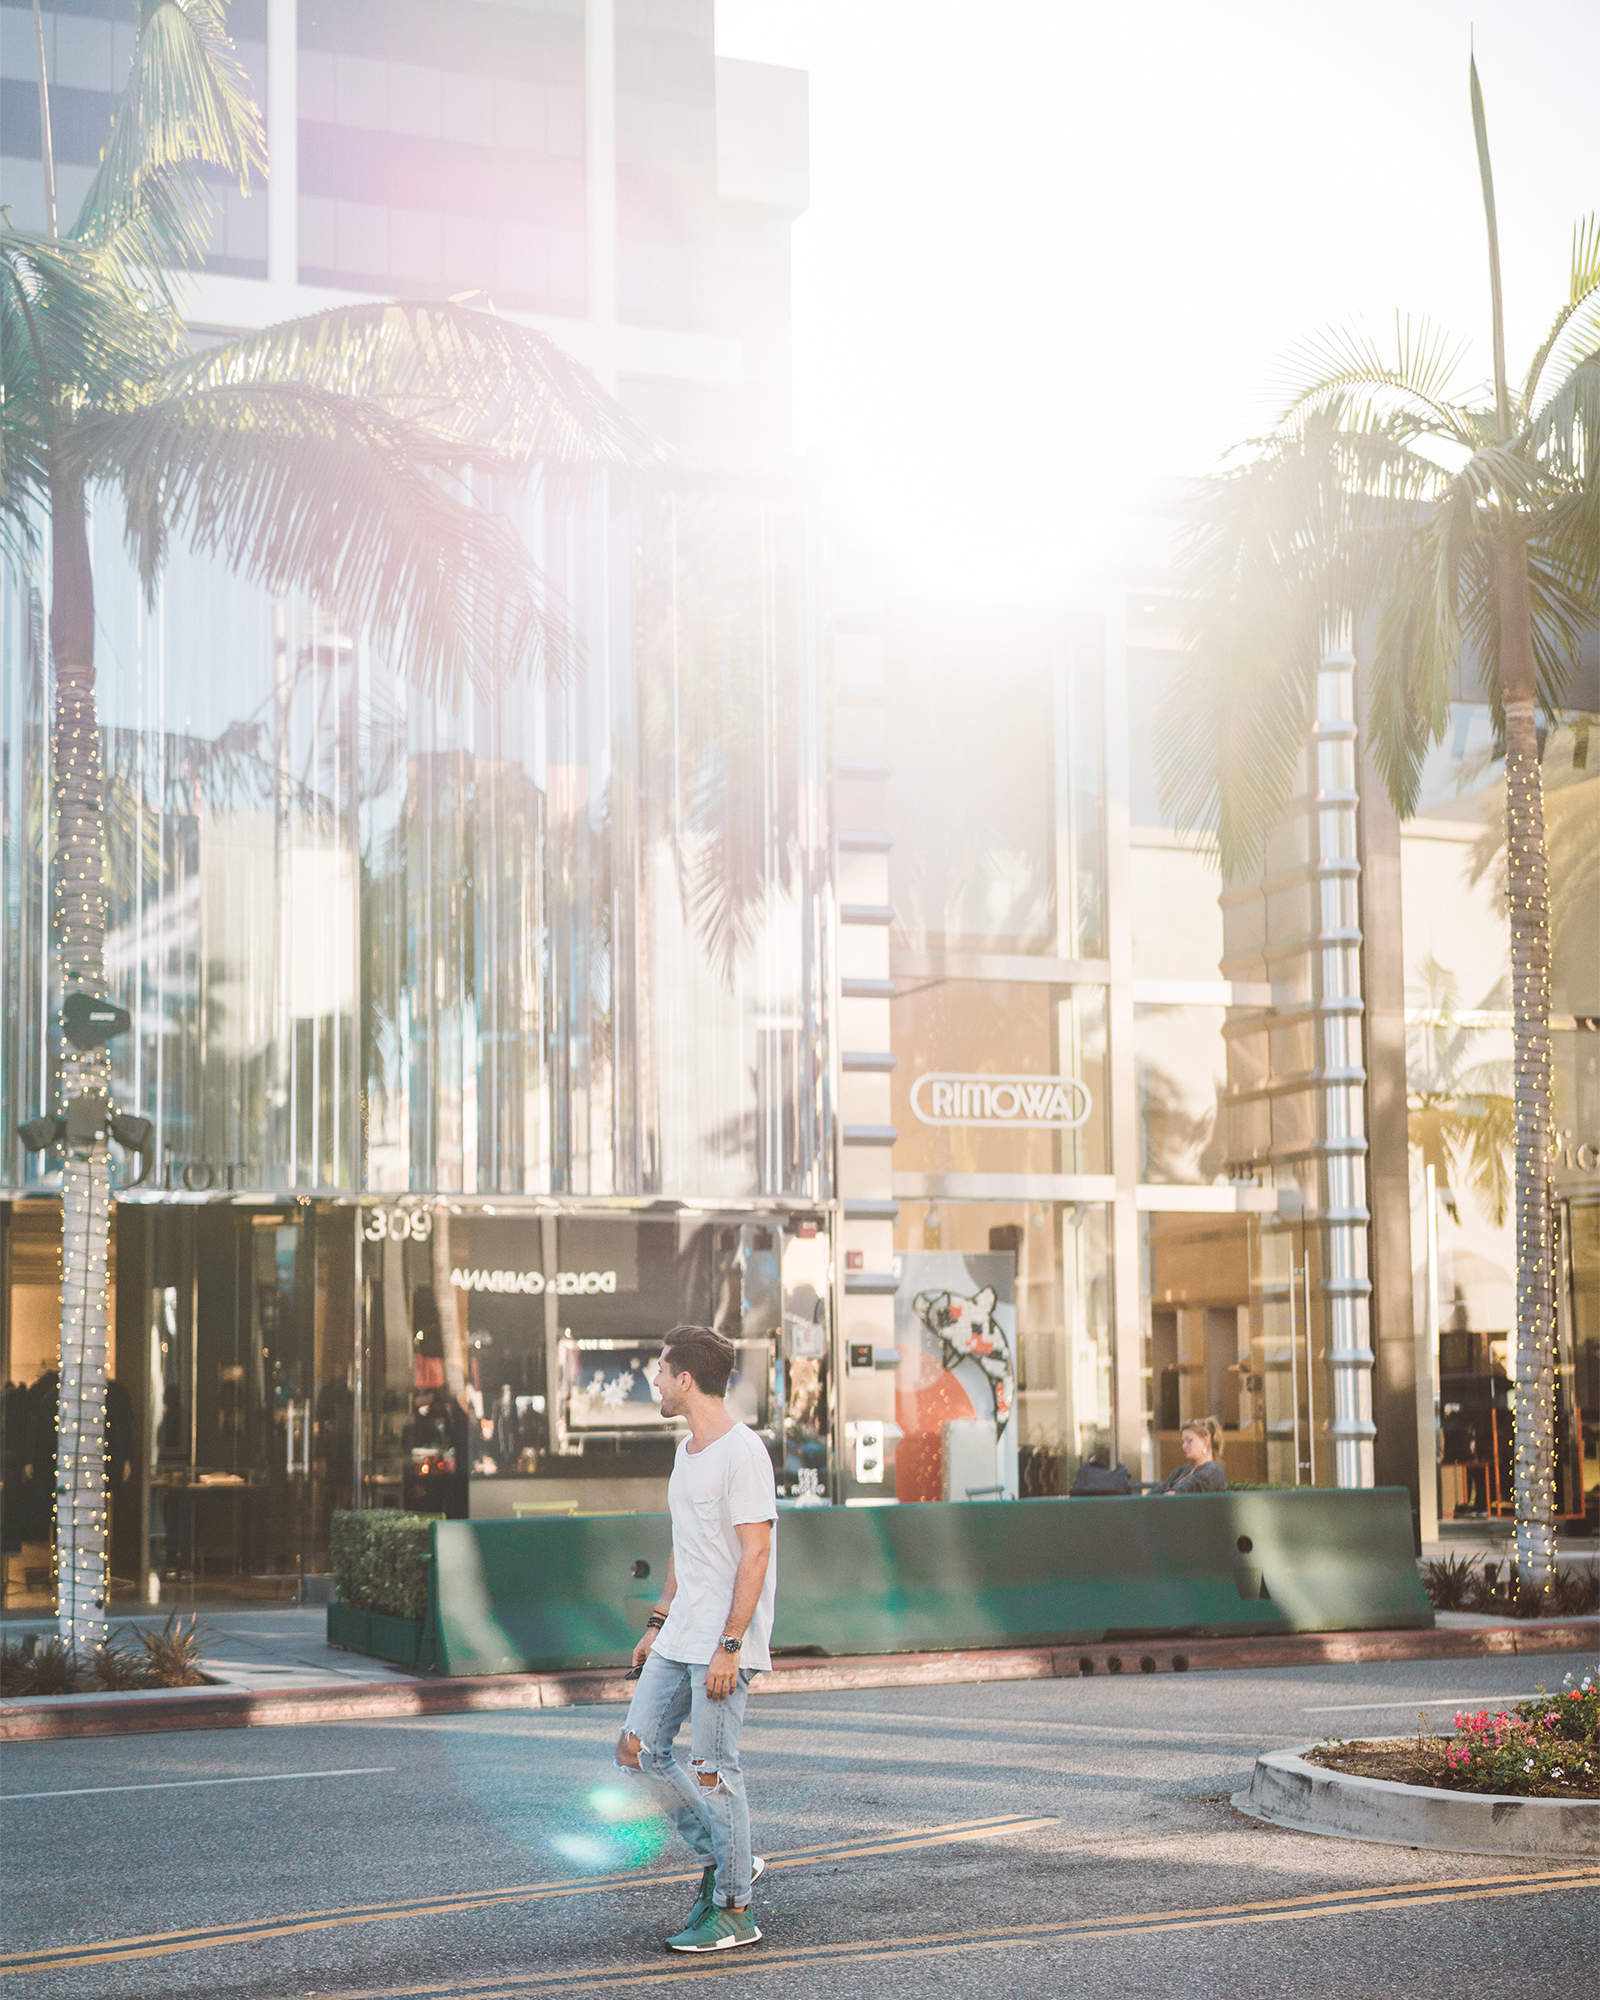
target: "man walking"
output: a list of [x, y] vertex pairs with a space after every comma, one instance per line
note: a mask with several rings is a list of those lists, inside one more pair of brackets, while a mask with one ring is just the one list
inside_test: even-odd
[[[690, 1433], [679, 1443], [669, 1485], [672, 1543], [664, 1589], [632, 1658], [640, 1677], [615, 1754], [620, 1767], [641, 1771], [671, 1822], [703, 1863], [700, 1892], [683, 1930], [666, 1941], [671, 1949], [686, 1952], [726, 1950], [761, 1939], [750, 1910], [752, 1885], [766, 1865], [753, 1851], [738, 1739], [753, 1674], [770, 1668], [769, 1644], [775, 1603], [775, 1480], [766, 1448], [753, 1431], [729, 1417], [723, 1400], [737, 1354], [732, 1341], [709, 1328], [682, 1324], [667, 1334], [654, 1380], [665, 1418], [686, 1418]], [[688, 1769], [674, 1755], [674, 1741], [686, 1716], [692, 1726]]]

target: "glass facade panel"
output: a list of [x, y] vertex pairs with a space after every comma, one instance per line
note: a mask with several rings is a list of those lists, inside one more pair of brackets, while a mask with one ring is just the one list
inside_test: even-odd
[[1109, 1213], [1103, 1204], [963, 1202], [903, 1202], [896, 1232], [895, 1340], [902, 1359], [896, 1377], [895, 1497], [901, 1502], [960, 1499], [992, 1485], [1013, 1498], [1065, 1494], [1082, 1460], [1111, 1449], [1114, 1402]]
[[894, 723], [887, 799], [896, 838], [890, 857], [890, 897], [895, 913], [895, 943], [916, 950], [1096, 958], [1103, 952], [1103, 727], [1098, 652], [1057, 629], [987, 623], [979, 630], [921, 628], [898, 635], [887, 664]]
[[454, 1514], [501, 1518], [596, 1506], [661, 1511], [679, 1429], [661, 1419], [650, 1383], [662, 1335], [675, 1322], [707, 1323], [730, 1335], [740, 1351], [728, 1407], [767, 1440], [781, 1492], [794, 1492], [802, 1468], [828, 1480], [831, 1376], [826, 1233], [815, 1218], [543, 1212], [402, 1203], [359, 1210], [368, 1332], [364, 1422], [372, 1439], [369, 1499]]
[[1222, 1035], [1224, 1009], [1141, 1005], [1135, 1008], [1135, 1036], [1140, 1127], [1139, 1179], [1144, 1182], [1208, 1185], [1222, 1177], [1229, 1150], [1219, 1107], [1226, 1083], [1226, 1050]]
[[1104, 988], [1086, 986], [1065, 990], [1040, 983], [932, 979], [917, 984], [907, 980], [890, 1006], [897, 1062], [892, 1078], [897, 1173], [1102, 1174], [1110, 1172]]
[[1322, 1281], [1316, 1230], [1307, 1230], [1297, 1216], [1266, 1215], [1153, 1214], [1140, 1218], [1145, 1294], [1149, 1302], [1148, 1399], [1155, 1475], [1163, 1478], [1183, 1464], [1180, 1425], [1194, 1417], [1213, 1416], [1223, 1428], [1222, 1459], [1231, 1483], [1333, 1484], [1330, 1377], [1318, 1298]]
[[[116, 1101], [156, 1122], [155, 1184], [167, 1189], [827, 1196], [829, 1181], [827, 877], [822, 669], [814, 648], [805, 518], [782, 502], [711, 497], [663, 501], [652, 514], [595, 508], [544, 524], [544, 562], [571, 610], [578, 664], [568, 675], [451, 708], [410, 688], [393, 663], [314, 605], [269, 599], [214, 564], [175, 554], [152, 607], [144, 604], [107, 509], [94, 519], [109, 896], [107, 980], [134, 1024], [113, 1046]], [[21, 1152], [14, 1125], [49, 1103], [58, 995], [46, 936], [47, 674], [38, 577], [4, 588], [5, 823], [0, 858], [10, 938], [0, 1055], [11, 1184], [49, 1178], [58, 1161]]]

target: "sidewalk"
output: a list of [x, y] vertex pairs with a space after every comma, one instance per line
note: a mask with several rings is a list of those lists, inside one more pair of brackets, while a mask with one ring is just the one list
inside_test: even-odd
[[[1422, 1561], [1439, 1560], [1453, 1557], [1495, 1561], [1515, 1560], [1514, 1524], [1508, 1519], [1480, 1519], [1441, 1522], [1439, 1539], [1421, 1544]], [[1556, 1543], [1557, 1562], [1563, 1570], [1592, 1566], [1600, 1561], [1600, 1541], [1593, 1537], [1561, 1536]]]
[[[330, 1647], [326, 1639], [326, 1606], [285, 1607], [257, 1610], [201, 1610], [195, 1614], [202, 1632], [209, 1635], [205, 1648], [205, 1669], [222, 1687], [241, 1693], [409, 1681], [415, 1677], [382, 1663]], [[153, 1610], [145, 1614], [112, 1617], [112, 1641], [137, 1645], [136, 1630], [160, 1630], [168, 1614]], [[44, 1639], [56, 1635], [54, 1618], [5, 1620], [0, 1636], [13, 1644], [29, 1633]], [[102, 1701], [123, 1697], [81, 1696], [49, 1700]]]
[[[326, 1647], [305, 1626], [263, 1635], [260, 1624], [324, 1618], [321, 1609], [249, 1615], [250, 1631], [232, 1635], [210, 1663], [218, 1683], [204, 1688], [16, 1699], [0, 1704], [0, 1741], [251, 1727], [627, 1702], [633, 1685], [617, 1670], [446, 1679], [407, 1675]], [[1062, 1646], [825, 1659], [783, 1658], [753, 1683], [752, 1694], [765, 1695], [1129, 1674], [1241, 1670], [1309, 1664], [1594, 1652], [1600, 1642], [1600, 1620], [1501, 1621], [1466, 1614], [1440, 1614], [1436, 1629], [1296, 1635], [1240, 1639], [1137, 1639]]]

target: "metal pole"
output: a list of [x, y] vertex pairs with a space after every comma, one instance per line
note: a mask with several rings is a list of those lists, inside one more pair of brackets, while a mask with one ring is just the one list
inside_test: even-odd
[[[1425, 1169], [1425, 1228], [1426, 1282], [1425, 1337], [1429, 1374], [1426, 1390], [1432, 1413], [1432, 1450], [1428, 1458], [1436, 1493], [1436, 1517], [1442, 1504], [1440, 1436], [1441, 1366], [1440, 1343], [1438, 1203], [1435, 1168], [1430, 1164]], [[1419, 1462], [1419, 1478], [1423, 1470]]]
[[369, 1304], [364, 1278], [363, 1211], [358, 1203], [352, 1210], [354, 1229], [354, 1297], [355, 1303], [352, 1360], [352, 1432], [351, 1507], [358, 1511], [363, 1507], [364, 1490], [365, 1410], [366, 1381], [365, 1354], [370, 1321]]
[[1305, 1313], [1305, 1334], [1307, 1349], [1307, 1433], [1308, 1439], [1307, 1460], [1308, 1484], [1315, 1486], [1314, 1360], [1311, 1293], [1309, 1274], [1309, 1253], [1301, 1267]]
[[1291, 1260], [1288, 1280], [1289, 1328], [1289, 1345], [1291, 1368], [1291, 1403], [1293, 1422], [1293, 1444], [1294, 1484], [1297, 1488], [1301, 1483], [1301, 1463], [1299, 1451], [1299, 1408], [1297, 1355], [1298, 1333], [1296, 1322], [1295, 1282], [1297, 1274], [1291, 1252]]

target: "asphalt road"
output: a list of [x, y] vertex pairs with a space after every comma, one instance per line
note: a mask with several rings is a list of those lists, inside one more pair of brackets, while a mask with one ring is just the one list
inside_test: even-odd
[[685, 1859], [610, 1762], [620, 1712], [604, 1708], [7, 1746], [3, 1763], [4, 1999], [107, 2000], [186, 1995], [245, 2000], [519, 2000], [716, 1984], [734, 2000], [1020, 1993], [1092, 2000], [1341, 1996], [1340, 2000], [1505, 1990], [1556, 2000], [1593, 1992], [1600, 1878], [1577, 1887], [1537, 1881], [1543, 1866], [1319, 1838], [1260, 1826], [1229, 1806], [1259, 1749], [1334, 1735], [1394, 1734], [1415, 1726], [1420, 1701], [1446, 1725], [1454, 1704], [1556, 1686], [1583, 1658], [1402, 1663], [754, 1698], [745, 1753], [759, 1848], [775, 1860], [755, 1899], [765, 1943], [715, 1960], [675, 1960], [660, 1947], [693, 1898]]

